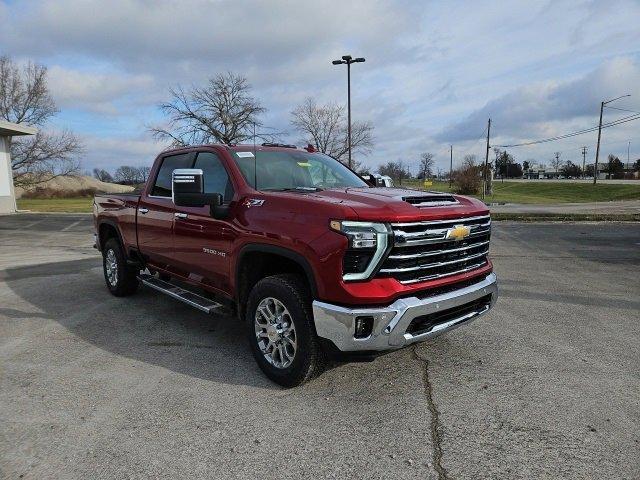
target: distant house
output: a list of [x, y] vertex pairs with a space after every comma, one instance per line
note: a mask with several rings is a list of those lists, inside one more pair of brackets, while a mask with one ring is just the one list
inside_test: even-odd
[[551, 167], [544, 164], [532, 162], [529, 166], [528, 170], [523, 171], [523, 178], [532, 179], [549, 179], [558, 178], [561, 174], [560, 172], [555, 170]]
[[16, 212], [15, 188], [14, 190], [12, 164], [10, 156], [10, 140], [12, 136], [35, 135], [37, 131], [35, 128], [19, 124], [12, 123], [0, 120], [0, 214]]

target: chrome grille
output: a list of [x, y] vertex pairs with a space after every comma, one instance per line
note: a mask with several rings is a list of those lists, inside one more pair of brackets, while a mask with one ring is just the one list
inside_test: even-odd
[[[436, 221], [401, 223], [393, 223], [394, 243], [392, 249], [380, 268], [378, 275], [395, 278], [403, 284], [409, 284], [453, 275], [470, 271], [486, 265], [489, 247], [491, 224], [490, 215]], [[448, 239], [448, 233], [454, 228], [460, 226], [469, 227], [470, 234], [462, 240]]]

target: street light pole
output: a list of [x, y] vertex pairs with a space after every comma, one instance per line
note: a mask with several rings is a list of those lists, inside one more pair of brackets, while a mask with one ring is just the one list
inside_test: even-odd
[[599, 121], [598, 136], [594, 169], [594, 175], [593, 184], [595, 185], [597, 180], [598, 172], [598, 165], [600, 146], [602, 125], [603, 111], [605, 105], [621, 98], [629, 97], [631, 94], [626, 94], [613, 99], [601, 102], [600, 116]]
[[335, 65], [346, 64], [347, 66], [347, 73], [348, 95], [348, 124], [347, 128], [348, 132], [347, 144], [348, 148], [348, 164], [349, 168], [352, 168], [352, 144], [351, 121], [351, 99], [350, 76], [350, 67], [352, 63], [358, 63], [365, 62], [365, 58], [359, 57], [354, 59], [349, 55], [345, 55], [341, 57], [341, 60], [335, 60], [331, 63]]
[[348, 164], [349, 168], [352, 168], [352, 148], [351, 144], [352, 140], [351, 125], [351, 100], [350, 77], [350, 69], [351, 63], [347, 62], [347, 72], [348, 94]]
[[453, 160], [452, 145], [450, 145], [450, 163], [449, 182], [449, 187], [451, 190], [452, 186], [452, 166]]

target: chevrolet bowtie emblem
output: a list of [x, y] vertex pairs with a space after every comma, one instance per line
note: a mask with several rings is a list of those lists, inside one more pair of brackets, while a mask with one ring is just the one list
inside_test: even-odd
[[462, 225], [457, 225], [447, 230], [445, 238], [449, 240], [454, 240], [458, 241], [464, 239], [470, 235], [471, 231], [470, 227]]

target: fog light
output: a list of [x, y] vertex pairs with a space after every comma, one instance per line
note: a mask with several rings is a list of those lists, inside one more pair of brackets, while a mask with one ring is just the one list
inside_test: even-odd
[[372, 332], [373, 326], [373, 316], [358, 316], [355, 320], [355, 338], [366, 338], [370, 336]]

